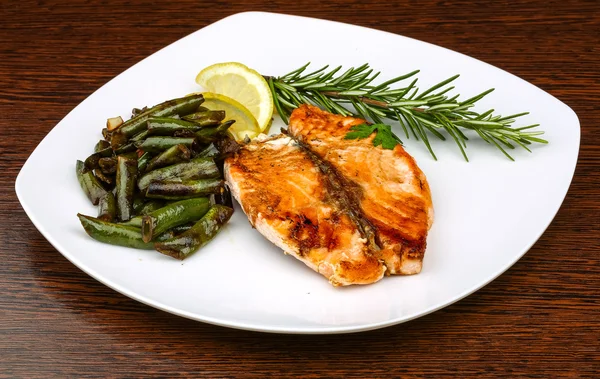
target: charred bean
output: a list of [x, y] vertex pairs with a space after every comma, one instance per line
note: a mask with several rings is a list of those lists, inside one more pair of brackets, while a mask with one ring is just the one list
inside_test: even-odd
[[182, 260], [209, 242], [219, 232], [222, 227], [230, 218], [233, 212], [231, 208], [220, 205], [214, 205], [204, 216], [187, 231], [172, 239], [154, 244], [156, 250], [166, 255]]
[[76, 166], [76, 172], [78, 180], [82, 189], [93, 205], [97, 205], [100, 199], [106, 192], [96, 177], [94, 176], [92, 171], [86, 169], [84, 162], [78, 160]]
[[116, 203], [115, 198], [112, 192], [108, 192], [100, 198], [99, 203], [98, 215], [98, 219], [109, 222], [114, 222], [116, 215]]
[[225, 119], [225, 111], [219, 110], [208, 110], [206, 111], [201, 111], [190, 114], [183, 117], [184, 120], [191, 121], [198, 125], [203, 127], [208, 126], [215, 126]]
[[164, 151], [158, 155], [148, 162], [147, 167], [147, 171], [151, 171], [160, 168], [172, 165], [177, 163], [189, 161], [191, 158], [191, 150], [187, 146], [182, 144], [178, 144]]
[[117, 158], [115, 157], [104, 157], [99, 159], [98, 164], [98, 165], [100, 169], [104, 174], [111, 175], [115, 173], [116, 173], [117, 162]]
[[112, 223], [88, 216], [77, 214], [78, 217], [87, 234], [98, 241], [110, 244], [141, 249], [153, 249], [153, 243], [148, 243], [143, 241], [141, 236], [140, 229], [136, 227]]
[[221, 192], [224, 186], [224, 181], [216, 179], [201, 179], [199, 180], [193, 180], [173, 182], [163, 181], [154, 181], [150, 183], [146, 192], [146, 197], [151, 198], [156, 198], [168, 200], [176, 200], [206, 196], [212, 194], [216, 194]]
[[218, 178], [220, 173], [216, 165], [212, 159], [203, 157], [199, 158], [194, 158], [188, 162], [180, 163], [158, 169], [148, 172], [141, 177], [138, 182], [138, 187], [143, 193], [152, 181], [180, 181], [198, 179]]
[[167, 137], [169, 136], [158, 136], [156, 137], [150, 137], [140, 142], [136, 143], [137, 147], [145, 152], [158, 153], [162, 152], [176, 145], [180, 144], [184, 145], [189, 148], [193, 148], [197, 145], [196, 138]]
[[137, 178], [137, 160], [126, 158], [120, 155], [117, 162], [116, 183], [116, 198], [118, 217], [121, 221], [128, 221], [133, 215], [133, 199], [135, 191], [135, 186]]
[[174, 115], [183, 116], [194, 112], [204, 100], [203, 96], [200, 94], [194, 94], [185, 97], [166, 101], [138, 114], [121, 125], [118, 131], [126, 136], [132, 136], [146, 129], [148, 119], [151, 117], [166, 117]]
[[144, 152], [138, 159], [138, 175], [144, 173], [147, 169], [149, 163], [152, 159], [153, 155], [149, 152]]
[[143, 241], [148, 241], [168, 230], [176, 226], [198, 220], [207, 212], [210, 207], [210, 202], [208, 198], [195, 198], [172, 203], [149, 214], [142, 217], [142, 224], [141, 229]]
[[201, 130], [203, 127], [195, 123], [183, 120], [170, 118], [149, 118], [148, 121], [148, 130], [149, 135], [172, 136], [175, 132], [180, 131], [186, 131], [195, 132]]
[[105, 140], [99, 140], [99, 142], [95, 145], [94, 152], [97, 153], [101, 151], [111, 147], [110, 142], [109, 142]]

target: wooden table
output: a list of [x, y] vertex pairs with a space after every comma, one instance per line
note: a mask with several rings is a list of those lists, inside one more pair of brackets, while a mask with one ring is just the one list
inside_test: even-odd
[[[396, 5], [389, 1], [310, 0], [297, 2], [255, 0], [237, 3], [182, 0], [176, 2], [132, 1], [4, 1], [0, 9], [0, 103], [1, 109], [0, 174], [0, 377], [165, 376], [247, 377], [294, 376], [311, 378], [332, 377], [503, 377], [520, 374], [531, 377], [591, 377], [600, 370], [600, 52], [600, 3], [596, 1], [402, 1]], [[581, 122], [581, 150], [573, 184], [553, 223], [526, 256], [494, 282], [460, 302], [425, 317], [390, 328], [358, 334], [325, 336], [272, 335], [228, 329], [196, 322], [150, 308], [113, 291], [82, 272], [55, 250], [32, 225], [16, 199], [13, 185], [20, 168], [39, 142], [67, 113], [100, 86], [141, 59], [184, 36], [230, 14], [250, 10], [263, 10], [323, 18], [371, 27], [420, 39], [467, 54], [513, 73], [551, 93], [574, 109]]]

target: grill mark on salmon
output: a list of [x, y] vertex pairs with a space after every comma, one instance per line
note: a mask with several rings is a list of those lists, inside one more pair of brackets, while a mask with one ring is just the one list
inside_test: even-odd
[[339, 208], [347, 210], [351, 218], [356, 224], [363, 237], [367, 239], [369, 248], [374, 251], [380, 251], [380, 243], [374, 227], [371, 223], [364, 215], [360, 207], [360, 199], [362, 196], [362, 188], [338, 173], [338, 171], [329, 163], [321, 159], [315, 154], [304, 144], [294, 138], [294, 140], [298, 145], [317, 166], [325, 179], [326, 189], [329, 195]]
[[360, 209], [360, 213], [373, 227], [377, 242], [381, 249], [373, 252], [384, 262], [390, 274], [414, 274], [421, 271], [426, 244], [427, 233], [433, 221], [433, 211], [429, 187], [425, 177], [411, 156], [399, 145], [392, 150], [375, 147], [371, 144], [375, 134], [361, 140], [346, 140], [344, 138], [350, 127], [366, 122], [360, 119], [330, 114], [310, 105], [302, 105], [291, 114], [288, 133], [320, 159], [332, 167], [338, 176], [353, 184], [343, 186], [352, 200], [351, 205]]

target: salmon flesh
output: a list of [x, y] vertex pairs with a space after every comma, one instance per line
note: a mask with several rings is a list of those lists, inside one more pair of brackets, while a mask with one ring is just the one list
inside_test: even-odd
[[271, 242], [324, 276], [334, 285], [368, 284], [378, 281], [386, 274], [410, 275], [421, 272], [428, 231], [434, 221], [430, 191], [426, 178], [413, 159], [399, 144], [392, 150], [373, 146], [372, 141], [375, 135], [359, 140], [344, 139], [351, 126], [366, 122], [360, 119], [330, 114], [310, 105], [303, 105], [292, 112], [287, 134], [254, 141], [243, 146], [236, 154], [225, 161], [225, 176], [232, 193], [242, 207], [252, 225]]

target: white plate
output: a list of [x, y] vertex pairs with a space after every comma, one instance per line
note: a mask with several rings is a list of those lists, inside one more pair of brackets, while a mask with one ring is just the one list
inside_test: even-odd
[[[236, 328], [273, 332], [304, 333], [336, 333], [367, 330], [396, 324], [430, 313], [458, 300], [484, 286], [514, 264], [544, 232], [558, 210], [570, 184], [577, 159], [580, 133], [578, 118], [568, 106], [538, 88], [502, 70], [447, 49], [389, 33], [328, 21], [274, 14], [253, 12], [233, 15], [181, 39], [130, 68], [91, 95], [64, 118], [37, 147], [20, 172], [16, 182], [16, 193], [32, 222], [57, 250], [82, 270], [113, 289], [153, 307], [196, 320]], [[96, 210], [82, 193], [75, 176], [74, 161], [88, 157], [108, 116], [128, 115], [132, 107], [154, 104], [198, 90], [194, 80], [198, 71], [209, 64], [226, 61], [240, 61], [264, 74], [281, 75], [311, 60], [315, 68], [324, 64], [355, 66], [367, 62], [383, 73], [381, 80], [419, 68], [421, 89], [457, 73], [463, 74], [456, 83], [465, 99], [492, 86], [497, 89], [476, 108], [482, 111], [492, 107], [504, 115], [530, 110], [522, 124], [540, 122], [550, 145], [535, 147], [532, 155], [524, 151], [515, 151], [516, 162], [509, 161], [498, 150], [473, 140], [467, 147], [471, 162], [466, 164], [453, 142], [433, 142], [440, 161], [434, 161], [419, 141], [407, 140], [405, 145], [428, 177], [433, 196], [436, 219], [430, 234], [422, 274], [409, 277], [390, 277], [370, 286], [337, 288], [290, 256], [286, 256], [251, 227], [239, 207], [229, 225], [207, 247], [181, 263], [156, 252], [110, 246], [94, 241], [85, 234], [76, 216], [77, 212], [94, 215]], [[272, 130], [278, 130], [282, 122], [277, 121]]]

